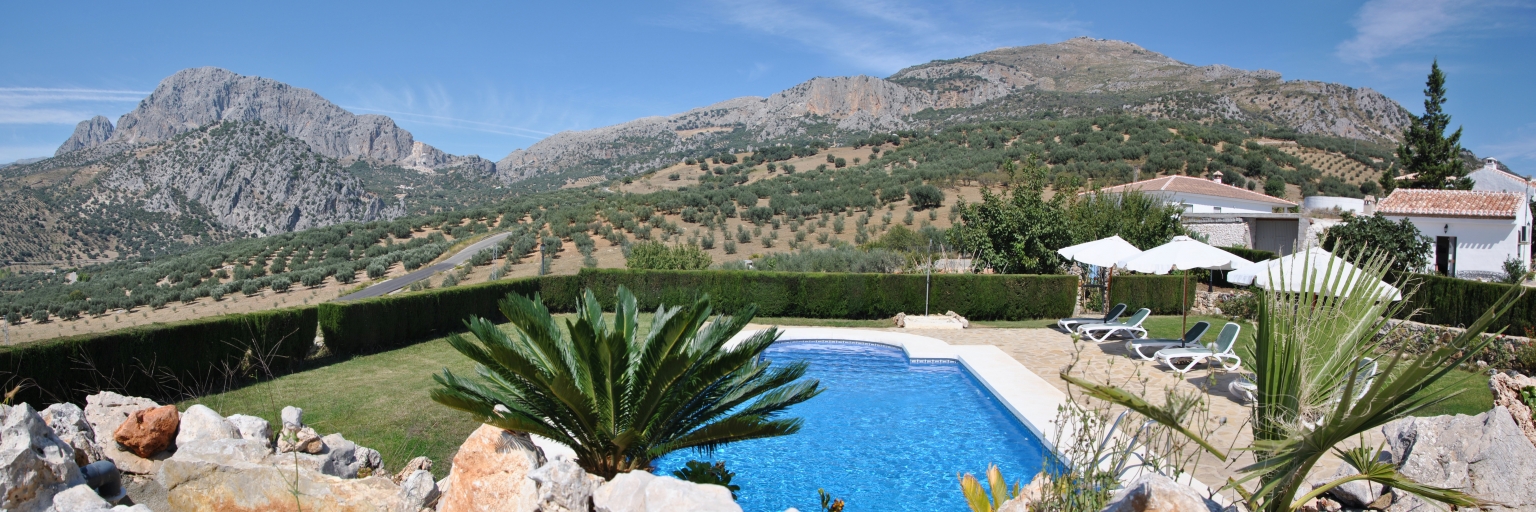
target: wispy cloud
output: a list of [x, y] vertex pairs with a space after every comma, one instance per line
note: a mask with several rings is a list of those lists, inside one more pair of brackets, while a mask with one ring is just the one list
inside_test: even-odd
[[1421, 43], [1461, 25], [1470, 17], [1473, 4], [1472, 0], [1370, 0], [1361, 7], [1351, 24], [1357, 29], [1354, 37], [1339, 44], [1336, 48], [1336, 56], [1347, 62], [1368, 63], [1407, 47]]
[[885, 74], [928, 60], [961, 56], [1007, 45], [1040, 42], [1085, 33], [1086, 24], [1069, 18], [1052, 18], [1031, 13], [1014, 11], [1000, 12], [980, 8], [936, 9], [902, 0], [834, 0], [817, 2], [786, 0], [717, 0], [716, 5], [724, 20], [745, 29], [783, 38], [850, 63], [865, 70]]
[[137, 102], [150, 93], [145, 91], [68, 88], [4, 87], [0, 89], [0, 124], [74, 124], [100, 113], [121, 110], [125, 104]]

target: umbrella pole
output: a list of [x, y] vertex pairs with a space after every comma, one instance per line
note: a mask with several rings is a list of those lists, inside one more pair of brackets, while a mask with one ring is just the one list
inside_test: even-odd
[[1187, 315], [1188, 311], [1187, 304], [1188, 278], [1188, 270], [1184, 270], [1183, 289], [1181, 293], [1181, 307], [1183, 314], [1183, 320], [1181, 328], [1181, 332], [1187, 331]]

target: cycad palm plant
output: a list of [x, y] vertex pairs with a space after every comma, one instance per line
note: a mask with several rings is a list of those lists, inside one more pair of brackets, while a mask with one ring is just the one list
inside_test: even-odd
[[[1400, 313], [1403, 304], [1383, 297], [1382, 282], [1391, 259], [1379, 254], [1362, 260], [1354, 271], [1329, 266], [1297, 276], [1273, 275], [1272, 282], [1300, 281], [1299, 289], [1328, 293], [1264, 291], [1258, 306], [1258, 330], [1251, 356], [1257, 391], [1252, 416], [1254, 464], [1238, 469], [1243, 475], [1228, 485], [1242, 494], [1250, 510], [1279, 511], [1294, 510], [1329, 490], [1348, 481], [1367, 480], [1456, 506], [1476, 506], [1476, 500], [1462, 492], [1418, 484], [1398, 473], [1394, 465], [1379, 461], [1379, 449], [1367, 447], [1345, 450], [1338, 447], [1347, 440], [1456, 396], [1458, 386], [1431, 387], [1437, 382], [1448, 377], [1493, 342], [1492, 338], [1480, 336], [1495, 319], [1505, 314], [1521, 292], [1516, 286], [1467, 330], [1444, 346], [1416, 356], [1397, 351], [1381, 357], [1387, 362], [1373, 379], [1362, 379], [1360, 358], [1378, 356], [1377, 333], [1387, 326], [1387, 319]], [[1167, 423], [1174, 415], [1119, 389], [1082, 380], [1062, 372], [1063, 378], [1100, 398], [1137, 410], [1152, 420]], [[1296, 498], [1310, 470], [1330, 451], [1360, 470], [1360, 474], [1340, 478]], [[1227, 456], [1183, 426], [1169, 424], [1224, 461]], [[1371, 382], [1365, 390], [1356, 389], [1360, 382]]]
[[507, 332], [484, 318], [473, 317], [466, 322], [478, 344], [459, 334], [449, 337], [450, 345], [477, 363], [478, 379], [463, 378], [445, 369], [433, 378], [441, 385], [430, 393], [436, 402], [471, 413], [486, 424], [546, 437], [574, 449], [581, 468], [608, 479], [620, 472], [650, 469], [652, 461], [670, 452], [690, 448], [708, 451], [730, 442], [792, 434], [800, 429], [801, 419], [779, 417], [788, 407], [816, 396], [821, 390], [817, 380], [800, 380], [806, 369], [804, 361], [773, 367], [760, 354], [779, 337], [776, 329], [767, 329], [730, 348], [725, 345], [753, 318], [755, 306], [736, 315], [711, 317], [707, 296], [685, 307], [658, 308], [646, 336], [638, 336], [638, 311], [634, 295], [620, 286], [614, 317], [608, 322], [591, 290], [586, 290], [577, 305], [576, 321], [567, 320], [563, 331], [536, 293], [532, 299], [510, 293], [498, 306], [515, 328]]

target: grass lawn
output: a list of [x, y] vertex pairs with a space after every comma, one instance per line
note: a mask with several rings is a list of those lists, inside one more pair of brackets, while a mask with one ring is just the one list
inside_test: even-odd
[[[381, 451], [387, 469], [396, 470], [412, 457], [426, 455], [434, 461], [433, 473], [439, 478], [445, 476], [456, 447], [479, 425], [469, 415], [432, 402], [427, 392], [435, 386], [431, 376], [445, 367], [463, 375], [473, 375], [472, 363], [452, 349], [443, 338], [385, 352], [348, 359], [218, 394], [209, 395], [177, 404], [183, 409], [192, 404], [204, 404], [224, 415], [241, 414], [260, 416], [278, 426], [281, 407], [291, 405], [305, 409], [305, 421], [323, 435], [340, 431], [351, 441]], [[1463, 394], [1423, 412], [1424, 416], [1455, 413], [1476, 414], [1492, 408], [1491, 394], [1487, 392], [1488, 375], [1457, 372], [1463, 379], [1445, 379], [1437, 386], [1465, 388]], [[886, 327], [889, 321], [786, 318], [757, 318], [756, 323], [791, 326]], [[1145, 324], [1153, 337], [1178, 337], [1181, 333], [1181, 318], [1177, 316], [1150, 317]], [[986, 327], [1041, 328], [1054, 324], [1054, 319], [1011, 322], [975, 322]], [[1190, 322], [1204, 320], [1212, 322], [1214, 331], [1226, 322], [1222, 318], [1190, 316]], [[1240, 344], [1252, 344], [1253, 328], [1245, 324]], [[641, 314], [641, 336], [649, 324], [651, 314]], [[1206, 334], [1206, 341], [1214, 341], [1214, 332]], [[567, 314], [555, 316], [563, 320], [573, 317]]]

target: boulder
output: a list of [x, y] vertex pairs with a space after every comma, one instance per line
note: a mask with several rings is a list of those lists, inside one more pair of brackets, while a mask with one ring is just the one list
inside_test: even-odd
[[429, 471], [432, 467], [432, 461], [427, 456], [419, 456], [408, 461], [402, 469], [393, 479], [398, 483], [403, 481], [418, 470]]
[[0, 406], [0, 510], [15, 511], [45, 510], [56, 495], [74, 486], [82, 486], [85, 481], [75, 461], [73, 449], [58, 436], [29, 404], [23, 403], [13, 407]]
[[110, 503], [98, 495], [89, 486], [81, 485], [72, 487], [56, 495], [48, 512], [87, 512], [102, 511], [125, 512], [152, 512], [149, 508], [141, 504], [130, 506], [119, 505], [115, 507]]
[[1536, 445], [1536, 418], [1533, 418], [1533, 410], [1521, 399], [1520, 392], [1523, 388], [1536, 386], [1536, 378], [1522, 375], [1517, 376], [1500, 373], [1492, 376], [1489, 383], [1490, 388], [1494, 396], [1494, 405], [1503, 407], [1507, 409], [1528, 440]]
[[[1362, 480], [1356, 480], [1335, 487], [1327, 492], [1327, 496], [1345, 507], [1357, 509], [1370, 508], [1382, 509], [1392, 501], [1387, 488], [1379, 484]], [[1358, 474], [1359, 470], [1347, 462], [1343, 462], [1332, 477], [1325, 481], [1314, 483], [1312, 488], [1315, 489], [1329, 482], [1353, 475]]]
[[314, 512], [386, 512], [395, 501], [400, 488], [387, 478], [342, 479], [293, 465], [292, 455], [269, 455], [263, 442], [239, 439], [201, 442], [177, 450], [176, 454], [163, 462], [156, 475], [156, 482], [166, 489], [166, 498], [171, 510], [297, 511]]
[[510, 432], [493, 426], [482, 424], [460, 447], [454, 458], [439, 501], [438, 512], [471, 512], [494, 511], [522, 512], [535, 510], [538, 504], [538, 491], [536, 483], [527, 476], [531, 471], [545, 463], [544, 456], [527, 434]]
[[259, 417], [237, 414], [229, 416], [226, 420], [235, 427], [241, 439], [261, 441], [272, 447], [274, 437], [268, 421]]
[[[1432, 486], [1461, 489], [1476, 498], [1494, 504], [1483, 510], [1536, 510], [1536, 474], [1536, 450], [1504, 407], [1496, 407], [1492, 410], [1476, 416], [1452, 415], [1423, 418], [1405, 418], [1385, 425], [1382, 429], [1400, 472], [1414, 481]], [[1411, 510], [1422, 508], [1423, 500], [1394, 490], [1395, 501], [1389, 510]]]
[[1044, 489], [1051, 484], [1051, 477], [1045, 472], [1040, 472], [1029, 483], [1022, 488], [1018, 495], [1002, 504], [997, 508], [997, 512], [1028, 512], [1030, 504], [1041, 499], [1044, 495]]
[[1219, 512], [1222, 507], [1190, 487], [1180, 484], [1165, 476], [1153, 473], [1147, 473], [1134, 480], [1116, 493], [1113, 499], [1101, 512]]
[[537, 483], [539, 496], [538, 511], [543, 512], [586, 512], [592, 510], [592, 496], [596, 489], [604, 483], [601, 478], [587, 473], [571, 459], [561, 457], [553, 459], [529, 473], [529, 477]]
[[338, 432], [321, 438], [324, 445], [318, 469], [321, 473], [344, 478], [356, 478], [361, 470], [367, 468], [370, 475], [381, 468], [382, 456], [376, 451], [365, 447], [361, 447], [346, 439]]
[[309, 427], [303, 427], [295, 431], [291, 431], [285, 427], [284, 431], [277, 437], [277, 451], [281, 453], [298, 452], [312, 454], [319, 454], [325, 450], [325, 445], [316, 431]]
[[138, 457], [149, 458], [171, 447], [177, 433], [180, 421], [180, 414], [173, 404], [150, 409], [137, 410], [130, 414], [127, 419], [114, 430], [113, 439], [120, 445]]
[[722, 486], [695, 483], [664, 476], [659, 477], [643, 471], [633, 471], [620, 474], [598, 488], [593, 495], [593, 511], [598, 512], [661, 512], [685, 510], [699, 512], [739, 512], [743, 509], [733, 501], [729, 490]]
[[440, 494], [430, 472], [425, 470], [416, 470], [403, 480], [396, 498], [395, 512], [418, 512], [433, 505], [438, 499]]
[[121, 424], [134, 412], [158, 407], [157, 403], [149, 399], [137, 397], [128, 397], [110, 392], [102, 392], [86, 398], [87, 404], [84, 410], [86, 420], [96, 435], [96, 443], [101, 454], [125, 473], [144, 474], [153, 473], [156, 462], [137, 455], [121, 447], [114, 439], [114, 434]]
[[40, 416], [53, 430], [57, 436], [74, 450], [75, 463], [80, 467], [105, 458], [97, 446], [94, 431], [85, 418], [84, 411], [76, 405], [69, 403], [56, 403], [41, 411]]
[[241, 435], [238, 429], [215, 411], [201, 404], [189, 406], [181, 415], [178, 433], [175, 438], [175, 444], [179, 446], [193, 442], [229, 439], [240, 439]]
[[280, 413], [280, 418], [283, 424], [281, 428], [291, 430], [297, 430], [304, 427], [303, 418], [303, 409], [292, 406], [285, 406]]

